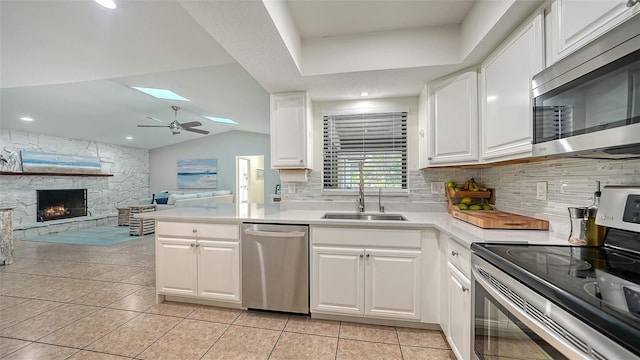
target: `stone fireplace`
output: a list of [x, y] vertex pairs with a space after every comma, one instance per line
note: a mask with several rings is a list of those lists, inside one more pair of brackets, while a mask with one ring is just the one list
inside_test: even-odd
[[76, 217], [87, 216], [87, 189], [59, 189], [57, 190], [36, 190], [37, 194], [37, 206], [36, 221], [41, 222]]

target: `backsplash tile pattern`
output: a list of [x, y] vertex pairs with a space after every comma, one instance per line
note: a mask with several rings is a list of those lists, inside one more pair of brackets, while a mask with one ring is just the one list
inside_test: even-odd
[[[640, 184], [640, 160], [605, 160], [566, 158], [521, 164], [509, 165], [478, 169], [457, 169], [453, 168], [409, 170], [409, 193], [398, 196], [384, 195], [382, 201], [387, 211], [414, 211], [437, 212], [446, 211], [446, 199], [444, 195], [431, 195], [431, 182], [452, 180], [461, 183], [472, 177], [485, 186], [497, 189], [496, 207], [501, 210], [548, 220], [550, 224], [550, 231], [563, 235], [568, 235], [569, 227], [567, 207], [574, 206], [587, 206], [592, 203], [597, 179], [603, 185]], [[307, 183], [294, 183], [296, 193], [287, 193], [288, 183], [282, 183], [282, 207], [288, 209], [355, 210], [355, 199], [357, 193], [346, 195], [329, 195], [321, 191], [321, 171], [312, 171]], [[546, 181], [548, 189], [547, 200], [536, 200], [536, 182]], [[367, 210], [377, 211], [377, 196], [366, 194]]]

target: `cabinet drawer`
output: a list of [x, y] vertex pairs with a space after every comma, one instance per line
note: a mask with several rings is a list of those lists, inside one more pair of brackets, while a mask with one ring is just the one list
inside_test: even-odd
[[156, 233], [160, 236], [171, 236], [195, 238], [211, 238], [218, 239], [239, 240], [239, 225], [223, 224], [186, 223], [172, 222], [164, 222], [158, 221], [156, 228]]
[[375, 230], [359, 228], [343, 227], [336, 228], [330, 227], [311, 227], [311, 240], [313, 245], [328, 245], [370, 247], [383, 246], [397, 248], [421, 248], [421, 230], [410, 230], [400, 229], [396, 230], [388, 229], [375, 229]]
[[470, 250], [466, 248], [462, 245], [452, 239], [449, 239], [447, 247], [447, 257], [449, 262], [454, 266], [461, 272], [468, 277], [470, 277], [471, 266], [470, 265]]

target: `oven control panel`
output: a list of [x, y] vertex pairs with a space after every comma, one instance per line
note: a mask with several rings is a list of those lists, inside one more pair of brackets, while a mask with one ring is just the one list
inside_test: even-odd
[[596, 219], [596, 224], [612, 228], [621, 229], [640, 233], [640, 186], [604, 186], [602, 193], [601, 200]]

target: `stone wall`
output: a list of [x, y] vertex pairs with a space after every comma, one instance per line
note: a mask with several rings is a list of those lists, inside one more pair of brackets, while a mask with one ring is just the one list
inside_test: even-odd
[[[113, 174], [112, 177], [58, 176], [40, 176], [22, 175], [0, 176], [0, 206], [14, 207], [13, 223], [15, 238], [19, 239], [76, 228], [115, 223], [117, 216], [117, 207], [139, 203], [140, 199], [149, 197], [149, 154], [148, 150], [90, 141], [71, 139], [10, 130], [0, 130], [0, 147], [11, 151], [28, 150], [66, 154], [96, 156], [100, 158], [103, 173]], [[57, 220], [44, 223], [36, 223], [36, 189], [71, 189], [74, 188], [87, 188], [89, 216], [72, 219]]]

